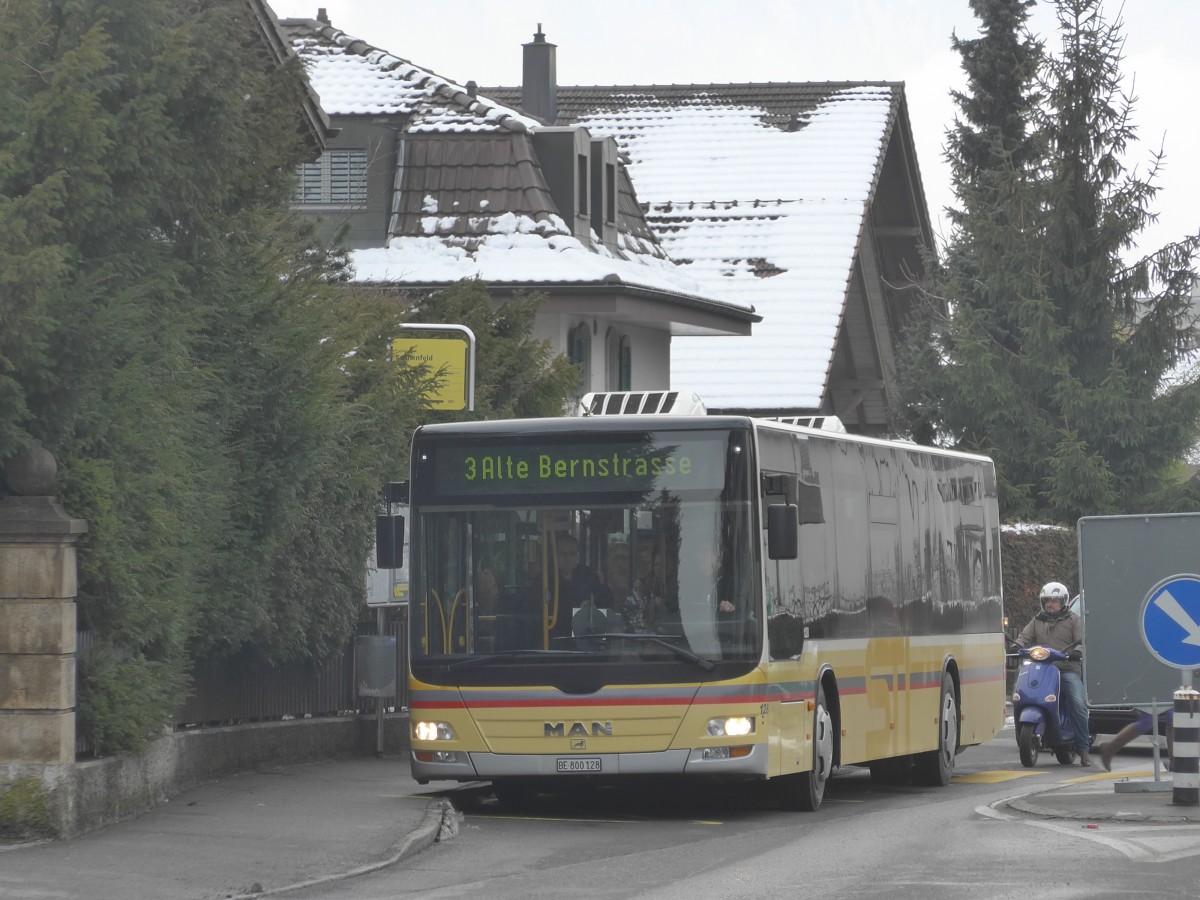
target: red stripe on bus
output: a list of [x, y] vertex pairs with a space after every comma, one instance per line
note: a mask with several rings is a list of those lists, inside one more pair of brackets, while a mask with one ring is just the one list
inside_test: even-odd
[[687, 697], [615, 698], [567, 698], [563, 699], [535, 698], [520, 700], [511, 699], [458, 701], [412, 701], [410, 708], [415, 711], [429, 709], [473, 709], [595, 707], [612, 706], [625, 707], [644, 706], [648, 707], [674, 705], [701, 706], [775, 702], [794, 702], [813, 698], [812, 692], [782, 694], [778, 693], [741, 694], [723, 696]]

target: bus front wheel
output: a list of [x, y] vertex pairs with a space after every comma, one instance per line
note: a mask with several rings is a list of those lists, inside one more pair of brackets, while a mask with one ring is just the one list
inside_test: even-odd
[[536, 786], [527, 780], [514, 778], [499, 780], [492, 783], [493, 793], [500, 805], [512, 811], [524, 811], [533, 806], [538, 796]]
[[812, 741], [811, 770], [786, 776], [782, 779], [783, 783], [782, 805], [787, 809], [815, 812], [823, 801], [826, 783], [832, 769], [834, 752], [832, 719], [827, 709], [823, 687], [818, 685], [815, 697]]

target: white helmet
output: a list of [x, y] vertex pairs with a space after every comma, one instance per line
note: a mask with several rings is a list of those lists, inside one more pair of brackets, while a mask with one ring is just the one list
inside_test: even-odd
[[1049, 582], [1042, 587], [1039, 596], [1039, 602], [1044, 609], [1046, 600], [1055, 599], [1059, 601], [1061, 609], [1065, 610], [1069, 599], [1069, 592], [1064, 584], [1057, 582]]

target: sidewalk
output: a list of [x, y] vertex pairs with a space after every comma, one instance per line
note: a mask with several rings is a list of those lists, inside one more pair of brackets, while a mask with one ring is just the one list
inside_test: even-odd
[[405, 757], [353, 757], [233, 775], [199, 786], [138, 817], [70, 841], [0, 845], [0, 898], [77, 898], [91, 900], [181, 900], [271, 895], [291, 888], [380, 868], [432, 845], [443, 828], [457, 830], [457, 820], [450, 805], [411, 779]]
[[1076, 775], [1070, 782], [1010, 799], [999, 805], [1019, 814], [1044, 819], [1063, 819], [1087, 822], [1127, 822], [1151, 824], [1176, 824], [1200, 821], [1200, 806], [1172, 804], [1171, 772], [1160, 770], [1158, 790], [1145, 790], [1155, 783], [1152, 759], [1147, 754], [1116, 756], [1111, 773], [1102, 769], [1098, 752], [1092, 754], [1093, 767], [1089, 769], [1077, 768], [1062, 771]]

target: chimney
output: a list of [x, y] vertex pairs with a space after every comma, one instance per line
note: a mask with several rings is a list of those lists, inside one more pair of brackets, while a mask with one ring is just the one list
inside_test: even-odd
[[327, 8], [322, 7], [318, 8], [317, 17], [318, 21], [325, 24], [330, 24], [330, 20], [327, 13]]
[[532, 42], [523, 45], [523, 72], [521, 106], [526, 113], [541, 119], [549, 125], [554, 125], [557, 117], [556, 100], [556, 45], [547, 42], [541, 30], [542, 26], [540, 22]]
[[478, 85], [474, 80], [469, 80], [465, 85], [468, 95], [473, 98], [477, 97]]

